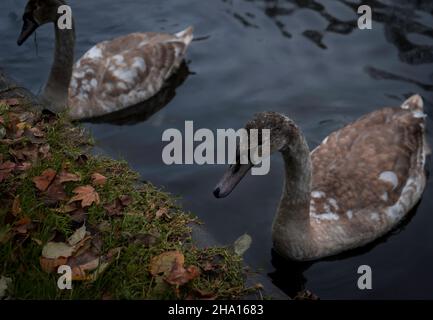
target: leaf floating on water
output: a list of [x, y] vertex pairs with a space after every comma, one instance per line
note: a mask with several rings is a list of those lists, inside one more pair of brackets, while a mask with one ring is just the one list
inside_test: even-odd
[[99, 205], [100, 201], [99, 195], [92, 186], [88, 185], [87, 186], [83, 186], [75, 188], [73, 191], [76, 195], [68, 202], [71, 203], [77, 201], [81, 201], [82, 208], [91, 206], [94, 203]]
[[244, 234], [235, 241], [233, 246], [235, 253], [239, 255], [239, 256], [243, 256], [243, 255], [250, 247], [252, 243], [252, 238], [248, 234]]
[[34, 178], [33, 177], [33, 181], [35, 184], [37, 189], [41, 191], [46, 191], [54, 179], [56, 175], [56, 171], [52, 169], [46, 169], [41, 175]]

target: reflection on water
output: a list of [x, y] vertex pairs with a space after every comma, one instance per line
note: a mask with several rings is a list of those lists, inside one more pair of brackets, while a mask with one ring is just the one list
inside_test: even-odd
[[[433, 116], [433, 36], [433, 0], [388, 0], [362, 1], [373, 8], [373, 30], [357, 30], [357, 7], [361, 1], [343, 0], [126, 0], [72, 1], [77, 29], [77, 58], [98, 42], [136, 31], [159, 31], [174, 32], [194, 24], [196, 37], [188, 52], [190, 74], [187, 80], [159, 100], [153, 107], [126, 110], [122, 117], [85, 125], [93, 132], [98, 148], [102, 153], [127, 160], [147, 180], [181, 197], [183, 205], [201, 218], [217, 240], [223, 243], [231, 243], [244, 233], [250, 234], [254, 240], [245, 258], [251, 266], [271, 275], [274, 282], [289, 293], [304, 286], [322, 298], [432, 298], [433, 236], [431, 229], [433, 222], [433, 187], [430, 180], [422, 200], [412, 219], [395, 235], [391, 235], [372, 245], [347, 255], [309, 264], [288, 264], [271, 255], [271, 225], [281, 193], [283, 165], [279, 157], [272, 157], [270, 174], [262, 177], [247, 177], [228, 199], [221, 200], [213, 199], [212, 190], [226, 166], [166, 166], [161, 162], [162, 134], [168, 127], [183, 130], [185, 120], [194, 120], [194, 128], [240, 128], [258, 111], [274, 111], [286, 114], [295, 120], [303, 130], [312, 149], [328, 134], [364, 114], [383, 106], [397, 105], [412, 93], [419, 93], [425, 98], [427, 115]], [[0, 66], [36, 93], [45, 81], [52, 60], [53, 44], [52, 28], [38, 30], [38, 55], [35, 54], [35, 45], [30, 41], [21, 48], [15, 47], [24, 0], [2, 0], [0, 4]], [[373, 290], [361, 291], [357, 289], [357, 268], [364, 263], [373, 268]], [[433, 134], [428, 130], [428, 141], [432, 144]], [[428, 129], [433, 125], [428, 118]]]
[[[367, 1], [362, 1], [362, 5], [368, 5], [374, 9], [373, 20], [383, 24], [385, 29], [386, 39], [395, 46], [399, 51], [399, 56], [401, 60], [409, 64], [421, 64], [433, 62], [433, 46], [427, 45], [418, 45], [412, 42], [408, 39], [407, 34], [417, 34], [433, 38], [433, 29], [416, 21], [416, 15], [415, 10], [423, 11], [431, 15], [433, 11], [433, 2], [429, 0], [419, 1], [401, 1], [388, 5], [384, 1], [372, 0]], [[327, 32], [331, 32], [346, 35], [352, 33], [357, 27], [357, 19], [355, 14], [352, 19], [342, 20], [335, 17], [327, 11], [325, 6], [314, 0], [245, 0], [244, 1], [251, 2], [262, 8], [267, 17], [273, 20], [284, 37], [291, 38], [291, 34], [287, 29], [283, 20], [281, 17], [293, 15], [299, 10], [306, 9], [314, 11], [327, 21], [327, 25], [321, 30], [314, 30], [308, 29], [304, 30], [302, 34], [313, 42], [321, 49], [325, 49], [328, 47], [323, 42], [323, 38]], [[234, 11], [232, 15], [244, 25], [258, 27], [253, 23], [255, 16], [247, 13], [243, 15]], [[335, 0], [352, 9], [356, 15], [360, 2], [353, 2], [342, 0]], [[232, 1], [222, 0], [224, 2], [234, 3]]]

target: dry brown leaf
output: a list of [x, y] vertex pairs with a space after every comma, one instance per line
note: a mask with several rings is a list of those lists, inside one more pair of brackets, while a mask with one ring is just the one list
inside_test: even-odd
[[92, 186], [88, 185], [86, 186], [81, 186], [74, 189], [73, 191], [76, 195], [68, 202], [71, 203], [77, 201], [81, 201], [81, 205], [83, 208], [86, 207], [90, 206], [94, 203], [99, 205], [100, 201], [99, 195]]
[[41, 191], [46, 191], [56, 176], [56, 171], [52, 169], [46, 169], [41, 175], [34, 178], [33, 177], [33, 181], [35, 184], [37, 189]]
[[67, 241], [69, 245], [74, 246], [76, 245], [85, 238], [86, 234], [87, 234], [86, 227], [84, 224], [83, 226], [78, 229], [69, 237]]
[[32, 166], [33, 165], [29, 162], [23, 162], [18, 164], [17, 163], [16, 169], [20, 171], [25, 171], [29, 170]]
[[173, 285], [180, 285], [178, 286], [185, 284], [194, 279], [200, 276], [200, 271], [198, 267], [194, 266], [190, 266], [185, 269], [183, 266], [177, 266], [176, 264], [176, 267], [165, 280], [169, 283]]
[[21, 207], [20, 202], [19, 196], [16, 196], [14, 199], [12, 207], [12, 213], [14, 216], [18, 216], [22, 211]]
[[161, 254], [151, 259], [150, 268], [150, 273], [154, 276], [168, 276], [172, 269], [177, 265], [184, 265], [184, 257], [182, 253], [178, 251], [169, 251]]
[[49, 273], [56, 271], [59, 266], [64, 265], [66, 264], [68, 259], [66, 257], [62, 257], [55, 259], [51, 259], [43, 257], [40, 257], [40, 265], [43, 271]]
[[79, 175], [67, 172], [68, 171], [62, 170], [58, 176], [59, 182], [60, 183], [73, 182], [77, 182], [81, 180], [81, 178]]
[[123, 195], [119, 197], [119, 199], [122, 205], [125, 207], [129, 206], [132, 202], [132, 198], [128, 195]]
[[0, 166], [0, 182], [1, 182], [9, 177], [13, 170], [15, 170], [16, 166], [16, 164], [10, 161], [6, 161], [8, 162], [1, 163]]
[[161, 254], [151, 259], [150, 272], [153, 276], [159, 276], [163, 277], [166, 282], [173, 285], [182, 285], [196, 278], [200, 275], [199, 269], [195, 266], [190, 266], [185, 269], [184, 266], [184, 256], [181, 252], [177, 251], [169, 251]]
[[15, 231], [20, 234], [26, 234], [28, 233], [28, 229], [31, 225], [31, 219], [28, 217], [24, 217], [15, 223]]
[[44, 198], [44, 202], [48, 205], [54, 205], [58, 203], [60, 201], [64, 201], [68, 200], [68, 197], [66, 193], [62, 184], [61, 185], [59, 181], [60, 180], [56, 179], [54, 181], [49, 187], [45, 193]]
[[106, 184], [107, 178], [104, 176], [98, 173], [95, 173], [91, 175], [92, 183], [95, 186], [101, 186]]
[[44, 137], [44, 133], [38, 128], [36, 127], [32, 127], [34, 128], [30, 128], [29, 130], [34, 136], [39, 138]]
[[158, 219], [162, 217], [167, 216], [169, 211], [166, 207], [165, 207], [158, 209], [155, 215], [156, 218]]
[[67, 258], [71, 256], [72, 255], [74, 251], [74, 247], [62, 242], [48, 242], [43, 248], [42, 253], [42, 257], [49, 259], [57, 259], [61, 257]]

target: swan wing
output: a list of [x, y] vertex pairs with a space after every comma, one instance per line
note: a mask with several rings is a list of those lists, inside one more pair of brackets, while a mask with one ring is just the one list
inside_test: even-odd
[[347, 228], [347, 233], [352, 234], [385, 231], [399, 221], [419, 200], [425, 185], [425, 176], [424, 167], [427, 148], [424, 135], [425, 115], [422, 109], [422, 99], [418, 96], [414, 96], [399, 108], [385, 108], [366, 115], [358, 120], [331, 134], [312, 153], [313, 176], [310, 213], [318, 222], [327, 221], [338, 222]]
[[101, 42], [89, 50], [75, 65], [69, 91], [69, 98], [70, 114], [72, 118], [77, 119], [89, 118], [99, 116], [113, 112], [135, 105], [152, 97], [162, 88], [166, 80], [177, 70], [185, 56], [186, 50], [192, 39], [192, 27], [174, 35], [162, 33], [135, 33], [120, 37], [110, 41]]

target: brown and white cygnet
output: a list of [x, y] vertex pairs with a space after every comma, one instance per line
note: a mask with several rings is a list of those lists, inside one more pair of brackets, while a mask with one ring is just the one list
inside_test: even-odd
[[[423, 110], [423, 99], [418, 95], [414, 95], [398, 107], [381, 109], [368, 114], [332, 133], [315, 149], [311, 152], [301, 131], [294, 121], [283, 115], [271, 112], [260, 113], [246, 125], [246, 129], [270, 129], [270, 152], [280, 151], [285, 161], [285, 181], [279, 206], [272, 228], [272, 236], [275, 250], [281, 255], [292, 260], [307, 261], [338, 254], [344, 251], [365, 245], [384, 235], [396, 226], [410, 211], [420, 199], [426, 184], [425, 164], [428, 148], [425, 138], [425, 114]], [[237, 164], [231, 166], [213, 192], [216, 197], [226, 197], [253, 165]]]
[[137, 104], [150, 98], [160, 91], [166, 81], [179, 67], [193, 38], [193, 31], [192, 26], [174, 35], [163, 33], [134, 33], [99, 43], [86, 52], [74, 65], [74, 53], [75, 35], [74, 22], [71, 29], [61, 29], [56, 25], [59, 18], [58, 8], [67, 3], [63, 0], [28, 0], [23, 17], [23, 28], [18, 40], [18, 45], [22, 45], [35, 30], [42, 25], [53, 22], [55, 33], [55, 47], [54, 60], [49, 78], [42, 95], [42, 102], [48, 105], [51, 110], [57, 112], [67, 109], [71, 118], [75, 120], [95, 117], [108, 114]]

